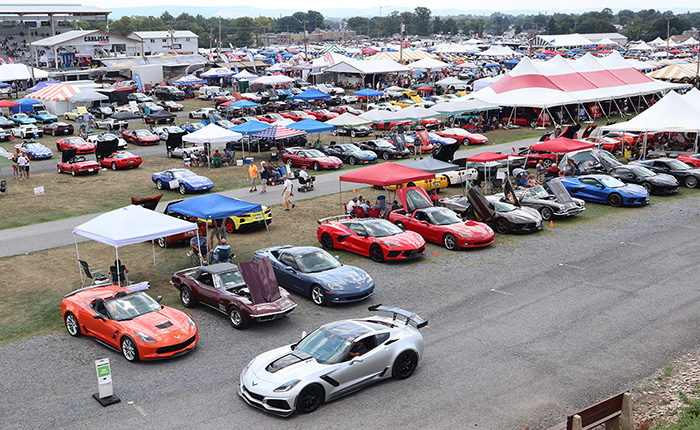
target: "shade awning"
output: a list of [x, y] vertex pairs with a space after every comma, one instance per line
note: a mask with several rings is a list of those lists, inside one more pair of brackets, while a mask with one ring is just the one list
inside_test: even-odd
[[340, 176], [340, 181], [347, 182], [361, 183], [379, 186], [388, 186], [401, 184], [409, 182], [435, 178], [435, 174], [390, 162], [370, 166], [353, 171]]

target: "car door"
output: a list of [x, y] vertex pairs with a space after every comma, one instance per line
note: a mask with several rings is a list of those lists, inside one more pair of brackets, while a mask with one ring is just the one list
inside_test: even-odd
[[[120, 323], [111, 319], [105, 307], [103, 302], [100, 304], [101, 299], [94, 299], [89, 302], [89, 311], [92, 311], [92, 315], [82, 319], [84, 326], [91, 332], [93, 336], [105, 343], [114, 347], [118, 347], [119, 339], [118, 335], [122, 327]], [[97, 314], [103, 318], [98, 319], [94, 318]]]
[[368, 254], [369, 244], [369, 240], [367, 237], [367, 231], [360, 223], [350, 222], [344, 225], [351, 231], [350, 235], [343, 238], [339, 241], [350, 251], [362, 254]]
[[587, 186], [582, 190], [582, 195], [587, 197], [590, 200], [603, 203], [607, 203], [608, 191], [606, 188], [601, 182], [594, 178], [584, 178], [579, 181]]
[[272, 264], [279, 283], [286, 288], [291, 289], [299, 293], [305, 293], [305, 292], [300, 283], [298, 275], [299, 273], [299, 268], [293, 255], [289, 253], [280, 253], [277, 259], [271, 259]]
[[360, 388], [374, 381], [378, 375], [382, 373], [390, 364], [390, 354], [385, 343], [389, 336], [388, 332], [375, 335], [369, 335], [357, 340], [354, 345], [361, 341], [369, 350], [361, 355], [356, 357], [352, 357], [348, 356], [345, 361], [341, 362], [336, 370], [327, 376], [338, 382], [338, 388], [330, 395], [333, 397], [338, 397]]
[[438, 234], [439, 235], [434, 227], [430, 222], [428, 215], [424, 212], [420, 210], [416, 210], [413, 215], [413, 224], [415, 227], [414, 231], [420, 234], [425, 240], [435, 242], [441, 242], [441, 238], [438, 238]]
[[219, 302], [220, 296], [219, 292], [214, 285], [213, 275], [211, 273], [203, 272], [196, 281], [192, 283], [192, 292], [197, 300], [214, 308], [219, 309]]
[[294, 164], [296, 164], [300, 167], [304, 166], [309, 167], [313, 164], [313, 160], [309, 157], [306, 151], [298, 151], [297, 154], [298, 158], [297, 159], [297, 163]]

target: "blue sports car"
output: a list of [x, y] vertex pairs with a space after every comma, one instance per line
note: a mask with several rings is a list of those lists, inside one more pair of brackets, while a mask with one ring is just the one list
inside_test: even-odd
[[48, 148], [42, 144], [39, 143], [29, 142], [19, 144], [14, 147], [22, 152], [26, 153], [29, 159], [33, 160], [40, 159], [47, 159], [52, 158], [53, 152]]
[[178, 189], [180, 193], [184, 195], [188, 192], [203, 191], [213, 188], [213, 183], [209, 178], [197, 175], [188, 169], [172, 169], [152, 174], [152, 180], [156, 185], [159, 190], [166, 189]]
[[180, 128], [190, 133], [194, 132], [203, 128], [204, 128], [204, 124], [200, 123], [195, 123], [187, 122], [187, 123], [180, 125]]
[[586, 201], [607, 204], [615, 207], [624, 206], [642, 206], [649, 203], [649, 193], [644, 187], [633, 184], [626, 184], [615, 178], [608, 175], [597, 174], [575, 177], [567, 177], [558, 179], [572, 196]]
[[37, 122], [35, 118], [30, 117], [25, 113], [16, 113], [10, 117], [10, 120], [19, 125], [34, 124]]
[[314, 303], [321, 306], [331, 303], [346, 303], [360, 301], [372, 296], [375, 284], [372, 278], [364, 271], [355, 267], [341, 264], [338, 260], [322, 249], [310, 246], [302, 246], [282, 245], [259, 250], [254, 253], [253, 258], [258, 259], [269, 257], [279, 284], [287, 289], [311, 298]]
[[46, 110], [40, 110], [30, 115], [31, 117], [35, 119], [39, 122], [43, 124], [45, 124], [55, 122], [59, 119], [58, 118], [57, 116], [52, 114]]

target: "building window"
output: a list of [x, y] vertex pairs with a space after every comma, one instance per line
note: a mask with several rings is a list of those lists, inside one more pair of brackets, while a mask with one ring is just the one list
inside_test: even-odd
[[154, 39], [150, 39], [151, 44], [152, 43], [155, 43], [155, 40]]
[[190, 38], [188, 38], [184, 39], [188, 42], [190, 41]]
[[162, 42], [167, 42], [167, 39], [162, 39]]

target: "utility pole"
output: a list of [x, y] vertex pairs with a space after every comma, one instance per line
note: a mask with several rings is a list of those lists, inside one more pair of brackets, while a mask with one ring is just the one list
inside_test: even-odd
[[174, 29], [171, 27], [168, 32], [170, 37], [170, 45], [171, 53], [175, 54], [174, 41]]
[[669, 55], [670, 43], [670, 17], [667, 17], [667, 57], [666, 57], [667, 59]]
[[219, 32], [218, 41], [219, 39], [218, 48], [218, 54], [219, 58], [221, 56], [222, 44], [221, 25], [221, 16], [218, 17], [219, 25]]
[[304, 37], [303, 42], [304, 40], [304, 50], [305, 56], [304, 60], [308, 62], [308, 53], [307, 44], [308, 40], [306, 26], [306, 21], [303, 21], [303, 25]]
[[399, 63], [402, 64], [403, 64], [403, 42], [404, 36], [403, 36], [405, 29], [405, 25], [402, 21], [400, 31], [400, 59]]

